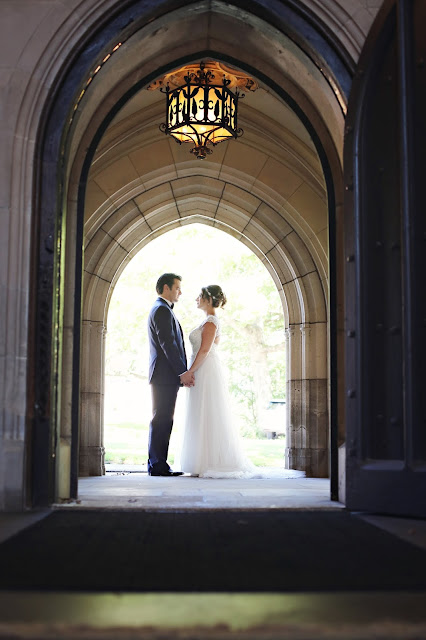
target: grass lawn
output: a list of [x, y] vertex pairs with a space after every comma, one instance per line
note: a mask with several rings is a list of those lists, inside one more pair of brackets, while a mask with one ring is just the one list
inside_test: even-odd
[[[105, 424], [105, 447], [106, 451], [105, 462], [108, 463], [141, 465], [146, 463], [148, 435], [148, 427], [144, 425], [129, 423]], [[277, 467], [283, 466], [285, 443], [285, 438], [271, 439], [261, 439], [243, 438], [243, 445], [247, 455], [255, 465]], [[174, 460], [173, 443], [173, 433], [168, 461], [173, 464]]]

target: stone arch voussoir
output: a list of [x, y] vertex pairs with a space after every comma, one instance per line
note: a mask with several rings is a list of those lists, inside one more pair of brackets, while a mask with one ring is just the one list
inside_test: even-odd
[[[185, 176], [136, 192], [133, 183], [128, 190], [131, 197], [125, 198], [125, 187], [121, 188], [119, 200], [113, 194], [88, 217], [84, 265], [83, 322], [83, 355], [80, 471], [82, 475], [98, 475], [104, 473], [103, 420], [103, 386], [104, 340], [109, 302], [115, 285], [122, 271], [135, 254], [150, 241], [175, 227], [198, 222], [219, 228], [246, 244], [262, 260], [275, 282], [283, 303], [288, 351], [288, 373], [287, 392], [289, 412], [289, 429], [286, 456], [288, 466], [305, 469], [308, 475], [327, 475], [327, 439], [325, 434], [317, 435], [328, 428], [326, 396], [327, 392], [326, 367], [315, 367], [313, 353], [320, 353], [320, 360], [326, 361], [326, 334], [327, 320], [326, 301], [318, 272], [308, 247], [282, 214], [239, 184], [233, 184], [212, 176]], [[310, 428], [313, 415], [316, 423]]]

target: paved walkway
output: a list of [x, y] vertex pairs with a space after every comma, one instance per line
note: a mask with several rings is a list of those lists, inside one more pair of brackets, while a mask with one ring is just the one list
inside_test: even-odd
[[79, 478], [79, 497], [77, 503], [79, 507], [118, 508], [189, 509], [221, 509], [225, 508], [238, 509], [269, 509], [273, 508], [306, 509], [341, 509], [344, 505], [330, 500], [330, 488], [329, 479], [305, 478], [301, 472], [293, 471], [286, 472], [287, 477], [273, 477], [273, 470], [270, 477], [247, 479], [207, 479], [188, 476], [183, 476], [171, 478], [151, 477], [144, 473], [116, 471], [101, 477]]

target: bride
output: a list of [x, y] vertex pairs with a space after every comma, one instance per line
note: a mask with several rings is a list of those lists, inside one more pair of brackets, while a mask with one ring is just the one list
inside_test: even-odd
[[181, 456], [181, 468], [183, 472], [207, 478], [246, 478], [258, 475], [256, 468], [243, 454], [240, 438], [231, 418], [227, 391], [218, 352], [221, 330], [215, 310], [226, 305], [226, 298], [220, 286], [212, 285], [202, 288], [196, 300], [197, 307], [206, 314], [202, 323], [190, 333], [189, 338], [193, 352], [191, 357], [189, 371], [195, 374], [195, 385], [187, 391], [187, 406]]

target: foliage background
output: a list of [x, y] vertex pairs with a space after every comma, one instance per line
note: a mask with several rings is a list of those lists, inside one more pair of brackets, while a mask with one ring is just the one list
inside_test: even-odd
[[[247, 247], [227, 233], [206, 225], [192, 224], [172, 230], [152, 241], [137, 254], [124, 271], [115, 288], [108, 313], [106, 355], [105, 441], [108, 461], [142, 462], [146, 456], [146, 438], [151, 406], [147, 381], [148, 365], [147, 316], [156, 297], [155, 284], [160, 274], [172, 271], [182, 276], [182, 295], [175, 309], [186, 337], [203, 318], [203, 313], [196, 309], [195, 300], [202, 286], [220, 283], [228, 299], [226, 307], [218, 312], [222, 326], [221, 355], [228, 380], [233, 415], [242, 435], [249, 440], [257, 439], [258, 444], [248, 443], [252, 458], [256, 460], [256, 450], [263, 451], [264, 464], [281, 464], [284, 451], [283, 439], [264, 441], [269, 430], [285, 433], [285, 407], [277, 402], [271, 410], [271, 400], [285, 400], [285, 366], [284, 321], [280, 297], [267, 269]], [[171, 449], [178, 448], [179, 428], [182, 418], [185, 390], [180, 391]], [[187, 354], [191, 346], [186, 339]], [[271, 451], [276, 451], [275, 461]]]

